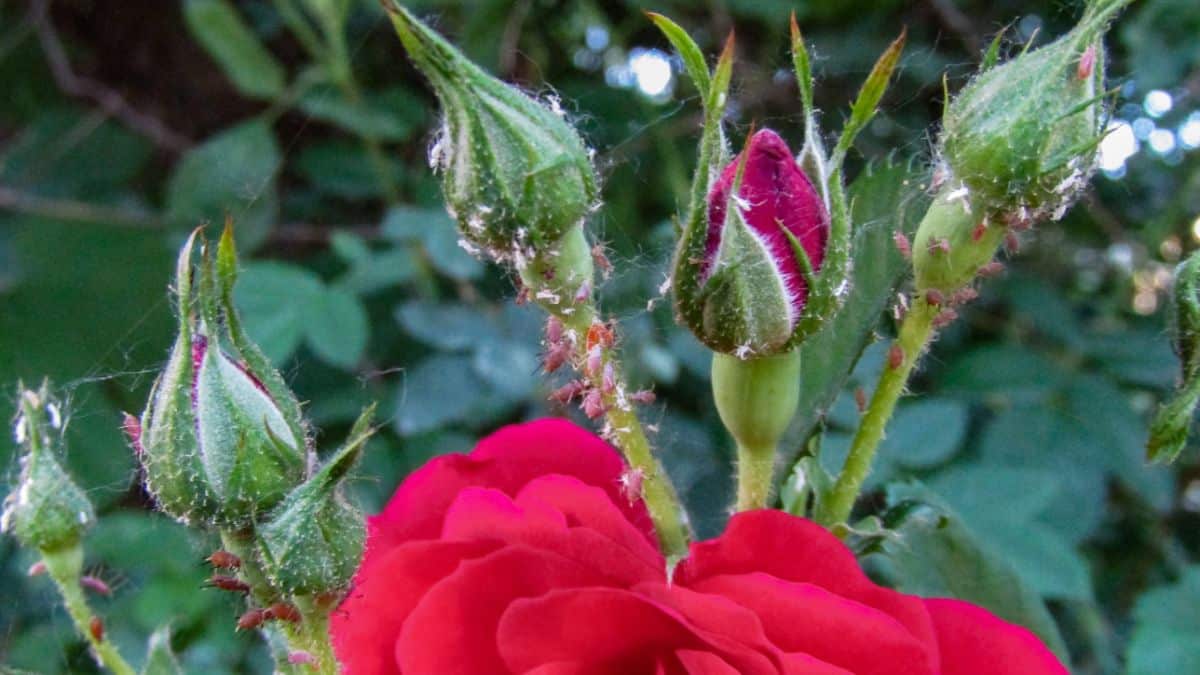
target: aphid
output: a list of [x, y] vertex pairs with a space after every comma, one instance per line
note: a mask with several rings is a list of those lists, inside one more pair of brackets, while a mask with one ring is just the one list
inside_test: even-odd
[[515, 298], [515, 302], [518, 306], [527, 304], [530, 298], [529, 288], [519, 283], [517, 294]]
[[857, 409], [860, 414], [866, 411], [867, 404], [867, 399], [865, 390], [861, 387], [857, 387], [854, 392], [854, 397]]
[[83, 575], [80, 579], [81, 586], [107, 597], [112, 595], [112, 591], [108, 584], [97, 577], [90, 575]]
[[585, 395], [582, 404], [583, 411], [589, 419], [595, 419], [603, 415], [606, 410], [601, 392], [597, 389], [592, 388]]
[[911, 259], [912, 252], [910, 242], [906, 235], [903, 232], [897, 231], [893, 233], [893, 241], [897, 249], [904, 259]]
[[236, 629], [240, 631], [254, 629], [260, 626], [268, 618], [266, 610], [260, 609], [251, 609], [240, 616], [236, 623]]
[[587, 388], [587, 384], [581, 380], [574, 380], [554, 390], [549, 396], [549, 400], [562, 404], [567, 404], [575, 398], [583, 393]]
[[956, 291], [953, 295], [951, 299], [952, 304], [964, 304], [978, 298], [978, 292], [974, 287], [967, 286]]
[[141, 421], [135, 416], [128, 413], [123, 413], [122, 429], [128, 439], [135, 454], [140, 456], [143, 451], [143, 447], [141, 443]]
[[948, 325], [958, 318], [957, 312], [953, 309], [947, 308], [940, 312], [931, 322], [934, 329], [939, 329]]
[[317, 662], [316, 658], [308, 652], [298, 650], [289, 652], [287, 658], [289, 663], [293, 665], [301, 665], [316, 666]]
[[630, 400], [635, 401], [633, 402], [650, 405], [654, 403], [656, 399], [656, 394], [650, 390], [638, 390], [629, 395]]
[[976, 242], [980, 241], [986, 232], [988, 227], [987, 223], [984, 221], [980, 221], [974, 228], [971, 235], [972, 241]]
[[561, 341], [563, 337], [563, 325], [559, 319], [554, 316], [550, 316], [547, 321], [545, 331], [546, 341], [550, 343], [557, 343]]
[[1077, 69], [1077, 77], [1081, 80], [1087, 80], [1093, 75], [1096, 58], [1096, 50], [1095, 45], [1090, 45], [1085, 50], [1081, 56]]
[[610, 360], [604, 366], [602, 381], [602, 389], [604, 394], [610, 394], [614, 392], [616, 388], [615, 368]]
[[574, 301], [577, 303], [584, 303], [591, 297], [591, 285], [588, 281], [584, 281], [579, 287], [574, 296]]
[[988, 278], [994, 277], [999, 275], [1003, 272], [1005, 268], [1004, 264], [998, 261], [992, 261], [979, 268], [977, 272], [981, 277]]
[[599, 344], [589, 348], [585, 365], [585, 373], [590, 377], [594, 377], [599, 373], [603, 363], [603, 353]]
[[596, 266], [601, 272], [606, 279], [611, 273], [613, 267], [610, 261], [607, 257], [601, 244], [597, 243], [591, 248], [591, 255]]
[[949, 253], [951, 249], [948, 239], [944, 238], [937, 238], [930, 242], [928, 248], [928, 252], [932, 254], [945, 253]]
[[943, 294], [938, 289], [931, 289], [926, 292], [926, 302], [932, 306], [939, 306], [943, 304], [944, 300]]
[[589, 352], [597, 345], [607, 348], [612, 346], [615, 338], [612, 329], [602, 322], [597, 321], [592, 323], [587, 332], [585, 345]]
[[284, 602], [277, 602], [264, 610], [265, 618], [270, 619], [282, 620], [294, 623], [301, 621], [301, 616], [299, 611], [294, 605]]
[[238, 569], [241, 565], [241, 559], [234, 554], [223, 550], [216, 550], [206, 559], [214, 568], [229, 569]]
[[1018, 253], [1020, 249], [1020, 240], [1016, 233], [1010, 230], [1005, 236], [1005, 240], [1004, 244], [1006, 252], [1010, 255], [1014, 255]]
[[893, 344], [890, 348], [888, 354], [888, 364], [891, 369], [898, 369], [904, 364], [905, 354], [903, 348], [897, 344]]
[[93, 639], [98, 642], [103, 642], [105, 633], [104, 625], [101, 619], [98, 617], [93, 616], [89, 623], [89, 631]]
[[232, 576], [213, 574], [207, 581], [208, 585], [222, 590], [234, 592], [247, 593], [251, 590], [248, 584]]
[[552, 373], [556, 371], [568, 360], [571, 351], [569, 346], [561, 342], [551, 344], [543, 358], [543, 368], [545, 373]]
[[43, 561], [39, 561], [32, 564], [27, 571], [27, 576], [32, 577], [39, 576], [47, 571], [45, 563]]
[[644, 473], [641, 468], [634, 467], [623, 473], [619, 480], [621, 493], [628, 501], [630, 505], [634, 504], [637, 500], [641, 498], [644, 479]]

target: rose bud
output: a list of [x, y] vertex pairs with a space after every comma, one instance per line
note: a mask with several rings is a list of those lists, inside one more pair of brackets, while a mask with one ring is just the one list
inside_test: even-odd
[[[918, 287], [952, 292], [972, 279], [977, 269], [990, 261], [1008, 228], [1023, 229], [1040, 220], [1060, 218], [1078, 198], [1095, 168], [1096, 150], [1104, 135], [1104, 55], [1102, 37], [1113, 17], [1129, 0], [1092, 0], [1075, 28], [1054, 42], [995, 66], [986, 58], [984, 69], [946, 104], [938, 146], [944, 180], [933, 207], [919, 227], [913, 254]], [[927, 249], [929, 242], [945, 239], [950, 245], [949, 253]]]
[[1181, 377], [1176, 392], [1159, 409], [1151, 425], [1147, 446], [1147, 458], [1153, 461], [1171, 462], [1185, 449], [1195, 410], [1200, 400], [1200, 252], [1196, 252], [1176, 268], [1173, 285], [1173, 301], [1170, 306], [1169, 320], [1173, 347], [1181, 366]]
[[39, 391], [27, 390], [19, 392], [19, 410], [13, 433], [22, 450], [20, 475], [17, 484], [5, 500], [3, 515], [0, 519], [0, 530], [14, 534], [22, 545], [47, 553], [76, 549], [84, 531], [96, 521], [93, 507], [83, 490], [75, 484], [55, 457], [55, 446], [62, 441], [62, 416], [57, 404], [49, 398], [47, 385], [43, 384]]
[[258, 546], [265, 570], [274, 586], [290, 594], [309, 596], [342, 590], [348, 585], [361, 558], [366, 535], [364, 514], [345, 500], [340, 489], [341, 482], [357, 461], [366, 442], [374, 431], [370, 426], [373, 406], [362, 413], [342, 448], [308, 480], [290, 493], [258, 531]]
[[[676, 301], [681, 315], [698, 338], [713, 350], [746, 358], [785, 352], [806, 307], [812, 279], [824, 260], [831, 221], [823, 199], [791, 155], [785, 141], [773, 131], [764, 128], [753, 135], [743, 153], [726, 166], [708, 191], [706, 240], [695, 295], [683, 292], [676, 277]], [[688, 273], [693, 261], [686, 260], [682, 249], [676, 257], [676, 275]]]
[[297, 400], [255, 344], [245, 335], [232, 303], [232, 287], [237, 273], [231, 228], [222, 236], [215, 266], [207, 251], [203, 257], [199, 288], [194, 288], [192, 254], [198, 232], [193, 234], [180, 254], [175, 289], [178, 301], [179, 334], [167, 364], [154, 387], [141, 421], [141, 460], [146, 472], [146, 484], [162, 509], [176, 518], [229, 527], [243, 527], [280, 502], [290, 489], [304, 480], [308, 450]]
[[416, 67], [427, 77], [443, 108], [442, 129], [429, 154], [434, 169], [442, 171], [445, 200], [466, 241], [498, 260], [519, 261], [545, 249], [582, 222], [599, 195], [588, 149], [572, 126], [564, 118], [556, 100], [546, 105], [488, 74], [394, 0], [383, 1], [404, 46]]

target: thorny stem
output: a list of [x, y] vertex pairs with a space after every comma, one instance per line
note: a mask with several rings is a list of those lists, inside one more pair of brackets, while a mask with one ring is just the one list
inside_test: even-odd
[[[600, 363], [590, 369], [586, 366], [589, 358], [586, 336], [596, 320], [597, 312], [593, 301], [576, 305], [575, 312], [562, 318], [564, 327], [571, 338], [574, 355], [572, 360], [588, 380], [590, 385], [601, 392], [605, 421], [605, 436], [620, 449], [631, 469], [641, 477], [642, 496], [656, 529], [662, 549], [671, 562], [686, 556], [689, 536], [684, 512], [674, 489], [662, 466], [653, 455], [652, 449], [635, 411], [634, 402], [630, 401], [614, 346], [602, 346]], [[605, 387], [606, 369], [608, 373], [610, 387]]]
[[830, 527], [845, 523], [850, 516], [854, 503], [867, 476], [885, 428], [912, 372], [933, 334], [933, 322], [939, 312], [939, 308], [930, 304], [923, 298], [918, 298], [902, 322], [899, 333], [867, 408], [864, 413], [844, 465], [829, 495], [818, 506], [816, 518], [823, 526]]
[[116, 675], [134, 675], [135, 671], [122, 657], [113, 643], [106, 639], [102, 631], [93, 632], [93, 624], [97, 620], [87, 603], [80, 582], [82, 570], [82, 549], [79, 544], [62, 550], [50, 552], [42, 551], [43, 562], [49, 575], [53, 580], [63, 600], [64, 604], [78, 631], [89, 643], [96, 657], [104, 667]]

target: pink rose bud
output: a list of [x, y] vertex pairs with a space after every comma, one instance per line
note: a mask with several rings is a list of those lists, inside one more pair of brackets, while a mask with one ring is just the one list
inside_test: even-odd
[[808, 283], [824, 262], [831, 220], [821, 195], [798, 165], [785, 141], [772, 130], [762, 129], [751, 137], [745, 150], [726, 167], [708, 191], [708, 224], [704, 257], [699, 267], [701, 278], [697, 300], [703, 304], [700, 322], [692, 327], [702, 341], [716, 351], [758, 356], [784, 351], [803, 313], [810, 289]]

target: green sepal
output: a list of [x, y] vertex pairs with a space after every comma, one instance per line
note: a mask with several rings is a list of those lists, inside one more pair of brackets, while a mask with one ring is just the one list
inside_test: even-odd
[[878, 105], [889, 84], [891, 77], [897, 66], [906, 41], [907, 29], [903, 28], [899, 35], [879, 57], [862, 86], [851, 108], [851, 114], [844, 127], [832, 154], [830, 165], [833, 170], [839, 169], [856, 136], [864, 129], [877, 112]]
[[646, 15], [659, 29], [680, 55], [682, 61], [686, 71], [696, 87], [702, 100], [706, 100], [711, 85], [709, 69], [701, 50], [682, 27], [662, 14], [647, 11]]

